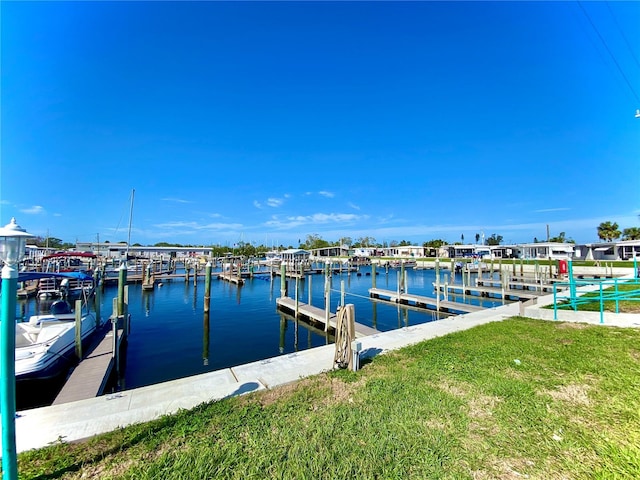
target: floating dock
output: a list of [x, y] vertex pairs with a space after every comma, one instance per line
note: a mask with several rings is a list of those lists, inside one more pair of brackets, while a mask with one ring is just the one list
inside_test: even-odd
[[[318, 323], [325, 325], [326, 315], [326, 310], [304, 303], [299, 303], [297, 309], [298, 317], [303, 317]], [[276, 299], [276, 303], [278, 308], [288, 312], [293, 313], [295, 319], [296, 303], [294, 299], [287, 297], [281, 297]], [[362, 337], [375, 334], [380, 333], [377, 329], [355, 322], [356, 339]], [[329, 324], [330, 328], [335, 328], [337, 315], [333, 312], [329, 312]]]
[[443, 300], [438, 300], [433, 298], [406, 293], [399, 293], [395, 291], [374, 288], [370, 288], [369, 293], [370, 297], [381, 300], [408, 305], [423, 309], [427, 309], [451, 313], [470, 313], [484, 310], [483, 307], [458, 302], [454, 302]]
[[475, 286], [477, 287], [457, 284], [440, 284], [438, 287], [434, 282], [434, 288], [448, 295], [465, 295], [481, 297], [485, 297], [502, 298], [506, 300], [518, 301], [521, 300], [530, 300], [539, 296], [539, 294], [521, 289], [504, 289], [496, 287]]
[[[111, 321], [102, 326], [97, 333], [98, 335], [88, 353], [80, 363], [74, 368], [65, 384], [51, 405], [57, 405], [96, 397], [103, 395], [115, 365], [114, 348], [114, 334]], [[116, 348], [118, 352], [122, 351], [123, 329], [119, 327], [117, 334]]]

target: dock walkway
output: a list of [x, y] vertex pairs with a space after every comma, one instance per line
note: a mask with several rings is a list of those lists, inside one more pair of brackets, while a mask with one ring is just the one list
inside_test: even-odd
[[[326, 310], [304, 303], [298, 303], [298, 316], [302, 316], [319, 323], [325, 324], [326, 314]], [[355, 321], [356, 338], [358, 338], [379, 333], [378, 330], [359, 323]], [[278, 307], [291, 312], [295, 313], [296, 308], [294, 299], [287, 297], [279, 297], [276, 301]], [[329, 318], [329, 327], [336, 328], [336, 313], [330, 311]]]
[[[478, 287], [456, 284], [440, 284], [439, 289], [442, 293], [446, 291], [448, 295], [466, 295], [482, 297], [495, 297], [518, 301], [519, 300], [530, 300], [539, 296], [537, 293], [532, 292], [520, 289], [504, 289], [496, 287], [476, 286]], [[435, 288], [439, 287], [435, 285], [434, 283]]]
[[479, 306], [464, 303], [441, 300], [439, 302], [434, 298], [406, 293], [399, 293], [395, 291], [374, 288], [370, 288], [369, 293], [370, 297], [395, 303], [406, 304], [425, 309], [437, 310], [439, 306], [440, 311], [451, 313], [470, 313], [484, 310], [484, 308]]
[[[57, 405], [96, 397], [103, 394], [110, 376], [113, 369], [113, 331], [111, 322], [106, 322], [97, 333], [97, 338], [83, 360], [74, 368], [65, 384], [55, 399], [52, 405]], [[118, 329], [118, 348], [120, 348], [122, 337], [122, 329]]]

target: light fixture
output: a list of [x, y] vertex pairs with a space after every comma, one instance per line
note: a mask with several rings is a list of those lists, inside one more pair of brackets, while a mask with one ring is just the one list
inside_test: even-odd
[[0, 259], [7, 265], [11, 267], [18, 265], [24, 257], [27, 238], [33, 237], [33, 235], [26, 232], [26, 230], [17, 224], [15, 218], [12, 218], [10, 223], [0, 229]]
[[15, 424], [16, 402], [15, 362], [16, 304], [18, 272], [16, 268], [24, 257], [27, 238], [34, 237], [17, 224], [14, 217], [6, 227], [0, 228], [0, 258], [4, 263], [1, 273], [2, 281], [1, 291], [2, 299], [2, 306], [0, 328], [0, 404], [2, 431], [2, 465], [3, 477], [7, 480], [14, 480], [18, 479], [17, 466]]

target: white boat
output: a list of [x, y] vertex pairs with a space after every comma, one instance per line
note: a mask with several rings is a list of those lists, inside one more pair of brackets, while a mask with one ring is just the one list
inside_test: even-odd
[[[55, 377], [63, 372], [76, 362], [75, 353], [76, 323], [76, 314], [65, 300], [58, 300], [51, 304], [49, 313], [30, 316], [29, 321], [16, 323], [15, 352], [15, 372], [17, 381], [32, 379], [43, 379]], [[81, 338], [84, 342], [93, 334], [98, 326], [95, 315], [89, 312], [85, 296], [80, 315]]]
[[282, 261], [282, 257], [279, 251], [269, 251], [265, 253], [265, 258], [258, 261], [258, 264], [266, 266], [279, 266]]

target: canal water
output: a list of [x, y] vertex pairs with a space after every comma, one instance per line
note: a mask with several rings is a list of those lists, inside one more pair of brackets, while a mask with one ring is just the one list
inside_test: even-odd
[[[150, 291], [143, 291], [140, 284], [129, 284], [129, 312], [131, 316], [131, 327], [120, 385], [121, 390], [135, 388], [212, 371], [332, 343], [333, 337], [327, 337], [322, 328], [312, 327], [276, 310], [276, 299], [280, 296], [281, 278], [258, 274], [240, 286], [218, 279], [214, 270], [211, 283], [209, 320], [204, 313], [204, 277], [199, 277], [198, 282], [179, 280], [165, 281]], [[370, 300], [368, 291], [372, 286], [371, 266], [365, 266], [354, 272], [334, 273], [331, 278], [331, 311], [335, 312], [344, 295], [344, 304], [354, 304], [356, 322], [384, 331], [401, 328], [439, 320], [436, 312]], [[298, 300], [324, 309], [324, 275], [316, 274], [298, 282]], [[435, 271], [406, 269], [406, 292], [434, 298]], [[377, 267], [375, 278], [376, 288], [397, 291], [400, 269], [386, 269]], [[117, 297], [117, 286], [104, 286], [101, 296], [101, 315], [104, 321], [111, 315], [113, 299]], [[26, 320], [38, 310], [37, 299], [18, 300], [18, 313]], [[489, 308], [501, 304], [501, 300], [466, 296], [455, 299]], [[295, 298], [296, 282], [288, 279], [288, 297]], [[450, 271], [441, 271], [441, 281], [452, 275]], [[457, 273], [457, 283], [461, 283], [461, 275]]]

